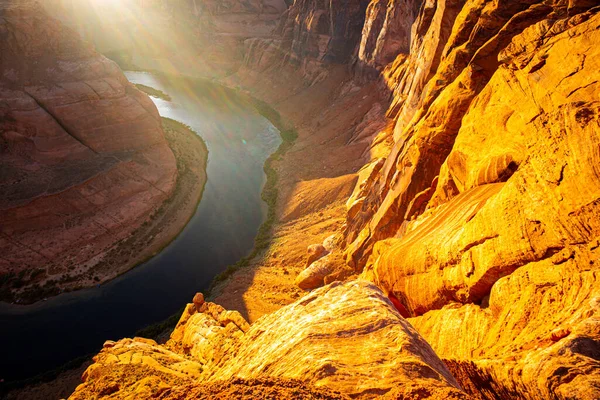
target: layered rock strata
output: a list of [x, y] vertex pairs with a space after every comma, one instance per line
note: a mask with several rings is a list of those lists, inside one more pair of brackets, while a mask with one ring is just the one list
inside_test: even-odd
[[[226, 82], [248, 88], [274, 105], [299, 126], [299, 144], [277, 164], [282, 186], [274, 244], [247, 270], [236, 273], [217, 294], [256, 321], [249, 327], [239, 314], [200, 300], [189, 306], [165, 346], [139, 339], [109, 343], [96, 359], [73, 398], [95, 397], [108, 387], [114, 397], [184, 396], [210, 386], [247, 388], [266, 378], [275, 388], [288, 383], [338, 390], [341, 396], [409, 398], [464, 398], [466, 394], [479, 399], [595, 399], [600, 397], [600, 284], [598, 280], [599, 125], [598, 86], [600, 11], [595, 1], [577, 0], [482, 1], [478, 0], [313, 2], [297, 0], [284, 14], [272, 36], [247, 40], [244, 66]], [[345, 225], [324, 221], [339, 215], [340, 195], [358, 177], [356, 188], [347, 201]], [[287, 306], [293, 296], [276, 297], [272, 291], [291, 292], [295, 280], [304, 290], [326, 285]], [[361, 274], [361, 281], [329, 284]], [[320, 243], [307, 254], [307, 244]], [[150, 383], [137, 385], [141, 375]]]
[[71, 282], [91, 286], [108, 277], [94, 274], [94, 267], [110, 260], [103, 260], [104, 254], [133, 232], [173, 193], [176, 179], [175, 159], [164, 138], [158, 113], [151, 100], [132, 86], [113, 62], [101, 56], [79, 40], [72, 31], [48, 16], [36, 1], [8, 1], [0, 5], [0, 153], [2, 168], [0, 175], [0, 272], [3, 278], [2, 300], [16, 300], [22, 292], [57, 294], [57, 286]]
[[[484, 2], [480, 1], [370, 2], [355, 63], [357, 81], [367, 82], [377, 75], [382, 96], [389, 96], [388, 124], [359, 124], [357, 137], [373, 137], [370, 129], [391, 131], [395, 143], [388, 154], [379, 152], [359, 173], [359, 181], [349, 201], [342, 246], [346, 262], [339, 262], [338, 250], [311, 263], [295, 280], [302, 289], [310, 289], [360, 272], [383, 289], [398, 308], [432, 344], [471, 394], [484, 398], [598, 398], [598, 321], [595, 306], [598, 295], [596, 241], [598, 237], [598, 108], [598, 55], [595, 43], [599, 25], [597, 4], [587, 1]], [[282, 32], [271, 44], [249, 48], [247, 69], [266, 73], [294, 58], [308, 85], [321, 81], [322, 64], [315, 73], [308, 72], [315, 53], [304, 51], [291, 58], [281, 43], [294, 44]], [[299, 8], [300, 1], [288, 12], [296, 17], [296, 27], [308, 22], [321, 6]], [[344, 99], [339, 91], [331, 103]], [[543, 316], [556, 315], [553, 323]]]
[[[189, 304], [166, 346], [142, 339], [125, 339], [116, 343], [108, 342], [83, 377], [84, 381], [70, 399], [96, 398], [111, 387], [110, 395], [116, 398], [154, 398], [161, 394], [166, 399], [181, 391], [180, 386], [200, 390], [203, 385], [220, 383], [224, 385], [237, 379], [305, 382], [315, 389], [333, 390], [352, 398], [370, 398], [461, 399], [466, 398], [454, 379], [429, 346], [397, 312], [379, 289], [366, 282], [357, 281], [345, 284], [335, 283], [313, 292], [297, 302], [263, 318], [249, 326], [237, 312], [227, 311], [213, 303]], [[135, 382], [131, 379], [144, 375], [145, 379]]]
[[117, 2], [103, 2], [92, 0], [48, 0], [45, 4], [52, 14], [70, 25], [95, 46], [98, 51], [118, 61], [123, 65], [172, 72], [183, 72], [189, 75], [201, 74], [208, 77], [228, 75], [239, 68], [244, 58], [244, 41], [250, 38], [267, 37], [276, 26], [278, 19], [287, 8], [285, 0], [217, 1], [185, 0], [121, 0]]
[[598, 41], [600, 14], [592, 2], [535, 1], [527, 2], [439, 2], [424, 3], [413, 25], [410, 49], [384, 68], [383, 79], [393, 99], [387, 115], [394, 120], [395, 145], [385, 161], [373, 160], [377, 172], [366, 177], [354, 193], [346, 233], [346, 261], [383, 289], [436, 350], [466, 389], [480, 398], [598, 398], [600, 327], [596, 305], [599, 293], [597, 251], [600, 184], [597, 165], [600, 127], [598, 119]]
[[246, 41], [246, 65], [255, 71], [263, 71], [276, 65], [291, 64], [300, 67], [304, 79], [311, 84], [315, 84], [323, 80], [328, 74], [327, 65], [334, 63], [347, 63], [356, 51], [360, 38], [360, 32], [365, 20], [365, 11], [369, 2], [365, 0], [323, 2], [312, 0], [300, 0], [294, 2], [282, 16], [271, 38], [254, 38]]

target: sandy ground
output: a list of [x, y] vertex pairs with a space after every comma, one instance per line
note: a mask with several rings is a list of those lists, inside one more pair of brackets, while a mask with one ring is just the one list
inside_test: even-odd
[[322, 241], [343, 228], [346, 210], [345, 203], [356, 185], [357, 171], [373, 156], [368, 142], [354, 142], [355, 128], [376, 103], [381, 102], [377, 91], [370, 85], [360, 88], [352, 85], [349, 75], [344, 67], [333, 68], [326, 80], [310, 87], [303, 86], [301, 78], [290, 79], [296, 72], [290, 68], [275, 76], [257, 76], [245, 70], [226, 80], [227, 85], [248, 90], [254, 96], [268, 103], [278, 110], [288, 125], [296, 127], [299, 136], [294, 146], [275, 166], [279, 176], [279, 196], [277, 204], [278, 222], [274, 225], [271, 245], [265, 252], [251, 261], [250, 266], [238, 271], [212, 291], [211, 300], [229, 309], [239, 310], [250, 322], [298, 299], [305, 293], [294, 284], [295, 277], [306, 267], [306, 251], [308, 246]]

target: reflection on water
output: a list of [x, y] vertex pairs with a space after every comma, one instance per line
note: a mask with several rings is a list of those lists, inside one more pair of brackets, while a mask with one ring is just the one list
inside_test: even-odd
[[117, 279], [99, 287], [66, 294], [26, 307], [0, 303], [0, 341], [2, 348], [0, 379], [12, 380], [29, 376], [56, 367], [73, 358], [98, 351], [104, 340], [120, 338], [133, 335], [137, 329], [161, 320], [172, 314], [190, 300], [195, 292], [206, 288], [214, 276], [251, 251], [256, 233], [266, 214], [266, 207], [259, 196], [264, 180], [263, 164], [268, 155], [275, 151], [280, 142], [278, 131], [251, 107], [221, 87], [209, 84], [198, 85], [184, 79], [170, 80], [147, 73], [127, 72], [130, 81], [159, 89], [171, 96], [172, 101], [153, 99], [161, 115], [180, 121], [190, 126], [203, 137], [209, 150], [208, 179], [202, 200], [194, 217], [174, 242], [153, 259]]

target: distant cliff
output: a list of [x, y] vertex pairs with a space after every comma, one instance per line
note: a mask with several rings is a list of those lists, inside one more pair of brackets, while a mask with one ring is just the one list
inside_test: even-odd
[[75, 33], [47, 15], [35, 1], [10, 1], [0, 4], [0, 157], [2, 168], [0, 175], [0, 272], [2, 276], [1, 297], [3, 301], [29, 301], [56, 294], [66, 288], [95, 285], [121, 272], [124, 265], [113, 265], [106, 253], [137, 229], [173, 192], [177, 173], [175, 159], [164, 137], [158, 112], [150, 99], [129, 83], [116, 64], [100, 55], [79, 39]]

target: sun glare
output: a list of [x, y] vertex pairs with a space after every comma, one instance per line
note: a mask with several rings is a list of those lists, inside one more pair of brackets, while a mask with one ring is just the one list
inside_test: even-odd
[[127, 0], [91, 0], [92, 3], [98, 6], [110, 6], [123, 5], [123, 3]]
[[102, 10], [107, 9], [105, 10], [110, 10], [116, 12], [127, 10], [141, 1], [131, 0], [89, 0], [91, 4], [95, 9]]

